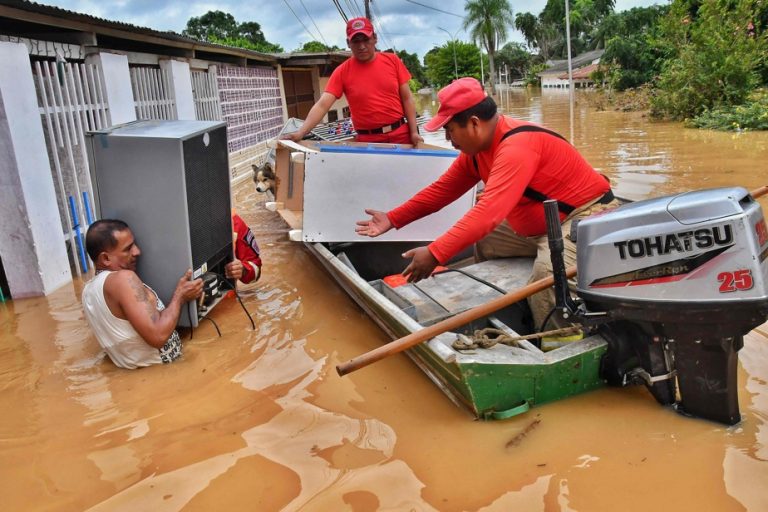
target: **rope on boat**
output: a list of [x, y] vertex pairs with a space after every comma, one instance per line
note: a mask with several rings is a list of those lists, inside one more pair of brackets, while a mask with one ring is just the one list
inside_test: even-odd
[[560, 336], [576, 334], [582, 331], [579, 323], [569, 327], [520, 336], [511, 336], [506, 332], [500, 329], [492, 328], [487, 328], [475, 330], [471, 338], [465, 338], [471, 342], [462, 341], [460, 338], [453, 342], [452, 347], [456, 350], [468, 350], [478, 348], [490, 348], [498, 344], [516, 346], [518, 341], [536, 339], [551, 336]]

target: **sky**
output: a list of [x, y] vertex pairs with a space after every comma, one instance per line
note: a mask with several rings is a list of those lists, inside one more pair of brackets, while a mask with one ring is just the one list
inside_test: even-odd
[[[287, 51], [295, 50], [308, 41], [315, 40], [346, 49], [345, 24], [333, 0], [219, 0], [215, 2], [191, 0], [37, 0], [40, 4], [52, 5], [76, 12], [162, 31], [170, 30], [179, 33], [184, 29], [189, 18], [202, 15], [211, 10], [220, 10], [232, 14], [237, 22], [255, 21], [260, 24], [267, 40], [279, 44]], [[371, 0], [373, 21], [379, 38], [378, 49], [394, 48], [418, 54], [421, 59], [432, 47], [443, 45], [449, 39], [469, 40], [468, 34], [461, 29], [465, 0]], [[529, 0], [523, 1], [510, 0], [514, 13], [529, 12], [538, 15], [546, 4], [546, 0]], [[337, 0], [349, 18], [364, 14], [364, 0]], [[666, 0], [616, 0], [616, 12], [634, 7], [668, 3]], [[508, 41], [523, 41], [522, 35], [511, 26]]]

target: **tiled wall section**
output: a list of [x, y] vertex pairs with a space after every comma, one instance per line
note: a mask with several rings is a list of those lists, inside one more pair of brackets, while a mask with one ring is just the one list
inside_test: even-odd
[[278, 135], [283, 123], [279, 83], [276, 69], [269, 67], [244, 68], [240, 67], [221, 67], [218, 71], [218, 85], [223, 117], [227, 124], [229, 150], [230, 154], [246, 150]]
[[257, 168], [265, 163], [267, 159], [269, 150], [266, 143], [261, 143], [229, 154], [230, 178], [234, 184], [246, 178], [246, 174], [250, 173], [253, 169], [254, 164]]

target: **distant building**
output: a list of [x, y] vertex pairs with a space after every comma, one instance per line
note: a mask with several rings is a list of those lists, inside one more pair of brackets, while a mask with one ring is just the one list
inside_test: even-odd
[[[594, 84], [589, 75], [596, 70], [604, 50], [600, 49], [581, 54], [572, 58], [572, 62], [574, 87], [579, 88], [592, 87]], [[557, 61], [548, 61], [549, 67], [537, 75], [541, 79], [541, 88], [567, 88], [569, 83], [568, 74], [568, 64], [567, 60], [559, 60]]]

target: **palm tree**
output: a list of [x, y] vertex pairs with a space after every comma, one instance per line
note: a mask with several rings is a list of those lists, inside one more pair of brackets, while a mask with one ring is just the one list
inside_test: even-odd
[[492, 93], [494, 93], [495, 63], [494, 59], [497, 51], [507, 39], [507, 28], [513, 25], [513, 11], [508, 0], [467, 0], [465, 7], [466, 16], [463, 24], [464, 30], [469, 29], [470, 35], [474, 41], [480, 41], [488, 52]]

